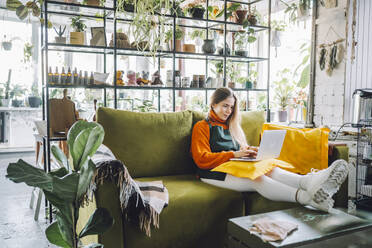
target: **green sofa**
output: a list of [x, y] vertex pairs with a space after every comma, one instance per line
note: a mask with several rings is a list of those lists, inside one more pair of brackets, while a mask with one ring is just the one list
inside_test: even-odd
[[[112, 150], [116, 157], [126, 165], [132, 177], [138, 180], [145, 181], [162, 180], [169, 192], [169, 205], [162, 212], [160, 216], [160, 229], [152, 228], [152, 234], [150, 238], [140, 231], [137, 225], [130, 223], [124, 219], [120, 211], [118, 190], [113, 183], [108, 182], [100, 186], [95, 196], [95, 201], [81, 210], [79, 221], [84, 222], [96, 207], [103, 207], [109, 210], [115, 221], [114, 227], [102, 235], [89, 237], [84, 242], [97, 241], [104, 244], [105, 248], [137, 248], [198, 247], [223, 247], [226, 236], [227, 222], [229, 218], [256, 213], [288, 208], [297, 204], [270, 201], [262, 197], [257, 193], [241, 193], [215, 187], [201, 182], [195, 175], [196, 167], [190, 155], [190, 147], [192, 127], [198, 121], [206, 117], [199, 112], [187, 111], [172, 113], [140, 113], [104, 108], [99, 108], [97, 112], [97, 121], [105, 128], [105, 136], [104, 143]], [[242, 125], [249, 144], [258, 146], [259, 136], [264, 119], [264, 112], [243, 112], [242, 117]], [[346, 147], [339, 147], [333, 154], [340, 157], [347, 158], [347, 151]]]

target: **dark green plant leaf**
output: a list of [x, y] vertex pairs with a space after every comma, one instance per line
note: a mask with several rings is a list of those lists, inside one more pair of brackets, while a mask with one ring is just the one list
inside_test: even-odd
[[[77, 136], [73, 145], [73, 151], [79, 160], [77, 166], [74, 170], [78, 170], [82, 167], [81, 166], [85, 164], [88, 159], [89, 156], [93, 156], [93, 155], [102, 143], [104, 136], [104, 132], [103, 127], [99, 125], [99, 127], [97, 124], [97, 126], [91, 129], [89, 128], [84, 130]], [[75, 160], [74, 163], [75, 165]]]
[[22, 2], [21, 2], [17, 0], [7, 0], [6, 3], [6, 8], [12, 11], [16, 11], [16, 9], [22, 5], [23, 5]]
[[[60, 233], [64, 241], [66, 241], [72, 248], [73, 246], [73, 226], [74, 224], [71, 225], [71, 224], [67, 222], [65, 218], [64, 219], [58, 211], [56, 215], [56, 216], [58, 227], [60, 231]], [[70, 211], [74, 211], [73, 209]]]
[[68, 172], [66, 168], [65, 167], [61, 167], [63, 168], [60, 168], [56, 170], [54, 170], [47, 174], [61, 178], [68, 174]]
[[65, 167], [68, 171], [70, 171], [69, 164], [67, 159], [65, 155], [57, 146], [53, 145], [51, 148], [52, 153], [55, 158], [61, 167]]
[[89, 186], [92, 179], [92, 177], [95, 171], [96, 167], [93, 161], [91, 160], [90, 160], [84, 164], [81, 168], [81, 172], [80, 174], [78, 187], [77, 194], [77, 199], [79, 199], [81, 198], [83, 194], [85, 194]]
[[65, 241], [64, 240], [59, 229], [57, 222], [54, 222], [50, 225], [49, 225], [45, 231], [46, 236], [49, 242], [60, 247], [66, 248], [70, 248], [71, 246]]
[[82, 230], [79, 235], [79, 239], [85, 236], [90, 235], [100, 234], [106, 231], [114, 224], [114, 220], [111, 216], [109, 212], [104, 208], [97, 208], [93, 214], [91, 216], [85, 226]]
[[53, 190], [50, 192], [52, 193], [71, 204], [73, 202], [76, 200], [76, 195], [78, 187], [79, 179], [79, 175], [76, 173], [71, 173], [62, 178], [54, 177], [53, 178]]
[[82, 154], [77, 154], [74, 150], [74, 144], [77, 137], [82, 131], [88, 129], [93, 129], [94, 127], [101, 126], [97, 123], [82, 121], [78, 121], [71, 127], [68, 133], [67, 140], [67, 141], [69, 148], [70, 153], [73, 159], [73, 165], [75, 170], [79, 170], [79, 162], [81, 159]]
[[16, 10], [16, 14], [20, 20], [24, 20], [28, 15], [28, 8], [26, 6], [23, 5], [19, 6]]
[[52, 191], [53, 189], [52, 183], [53, 179], [51, 175], [49, 175], [42, 170], [31, 165], [27, 163], [20, 158], [16, 163], [10, 163], [7, 169], [7, 173], [6, 177], [16, 183], [24, 182], [28, 185], [33, 187], [37, 187], [48, 191]]
[[47, 191], [43, 191], [45, 196], [52, 205], [58, 209], [61, 215], [65, 220], [67, 222], [71, 224], [71, 226], [73, 222], [72, 211], [72, 203], [67, 203], [62, 199]]
[[104, 248], [104, 245], [96, 243], [92, 244], [90, 244], [86, 246], [82, 247], [85, 248]]

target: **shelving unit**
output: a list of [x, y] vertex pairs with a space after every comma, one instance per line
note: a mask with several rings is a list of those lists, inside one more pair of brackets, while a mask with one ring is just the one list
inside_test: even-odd
[[[241, 92], [246, 92], [246, 111], [248, 108], [249, 92], [266, 92], [266, 98], [267, 120], [270, 121], [269, 97], [270, 51], [270, 34], [271, 0], [250, 0], [244, 1], [224, 0], [220, 0], [224, 6], [224, 16], [226, 16], [227, 3], [238, 3], [246, 6], [262, 2], [267, 3], [268, 11], [268, 26], [264, 26], [260, 25], [250, 26], [256, 32], [267, 32], [267, 56], [263, 57], [249, 57], [237, 56], [229, 54], [214, 54], [179, 52], [174, 49], [170, 51], [166, 50], [159, 50], [156, 54], [158, 71], [161, 72], [160, 59], [172, 59], [173, 86], [124, 86], [116, 85], [116, 76], [118, 56], [143, 57], [148, 57], [149, 53], [130, 48], [124, 49], [116, 47], [116, 33], [118, 29], [118, 25], [129, 25], [133, 20], [134, 13], [119, 13], [116, 9], [116, 1], [107, 0], [105, 7], [90, 6], [72, 3], [67, 3], [56, 1], [45, 0], [43, 6], [41, 17], [45, 19], [41, 34], [42, 60], [42, 74], [43, 90], [42, 94], [43, 102], [43, 119], [47, 121], [47, 130], [49, 130], [49, 108], [47, 103], [49, 98], [51, 89], [63, 88], [76, 89], [82, 88], [87, 89], [99, 89], [103, 91], [103, 105], [108, 106], [108, 90], [113, 96], [113, 107], [118, 109], [118, 102], [126, 99], [118, 99], [118, 91], [145, 90], [157, 90], [157, 95], [158, 111], [162, 111], [160, 107], [161, 97], [161, 92], [166, 91], [172, 91], [172, 110], [176, 111], [176, 93], [183, 91], [197, 91], [205, 92], [205, 101], [207, 104], [208, 98], [208, 94], [217, 88], [192, 88], [176, 87], [175, 82], [176, 60], [194, 60], [205, 61], [205, 78], [208, 79], [209, 61], [219, 61], [223, 62], [223, 85], [227, 87], [227, 63], [247, 63], [247, 73], [249, 73], [249, 63], [263, 62], [267, 62], [267, 80], [266, 87], [257, 89], [235, 88], [234, 91]], [[55, 67], [49, 64], [49, 53], [54, 51], [59, 52], [94, 54], [103, 55], [103, 73], [113, 73], [113, 85], [51, 85], [47, 83], [47, 75], [49, 66]], [[99, 20], [101, 26], [105, 27], [105, 32], [112, 28], [113, 34], [114, 46], [99, 46], [59, 44], [53, 42], [49, 39], [47, 26], [50, 16], [64, 18], [79, 16], [86, 21], [87, 26], [93, 25]], [[206, 19], [194, 19], [190, 17], [178, 17], [174, 15], [164, 15], [167, 19], [167, 23], [173, 30], [173, 38], [175, 38], [176, 27], [205, 30], [207, 39], [211, 31], [223, 31], [223, 44], [227, 45], [227, 32], [237, 32], [243, 25], [229, 21], [217, 20], [209, 20], [208, 9], [206, 9]], [[45, 138], [45, 146], [44, 154], [46, 158], [47, 168], [50, 168], [50, 143], [53, 139], [49, 134]], [[113, 59], [113, 71], [108, 71], [107, 66], [109, 57]], [[206, 6], [209, 6], [210, 0], [206, 0]], [[163, 82], [165, 85], [165, 80], [163, 76]]]
[[357, 152], [356, 171], [356, 196], [355, 203], [357, 208], [365, 210], [372, 211], [372, 149], [372, 143], [371, 141], [372, 127], [371, 123], [367, 123], [363, 128], [358, 128]]

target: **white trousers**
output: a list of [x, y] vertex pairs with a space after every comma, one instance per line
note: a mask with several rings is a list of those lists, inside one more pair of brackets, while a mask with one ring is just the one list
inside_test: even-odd
[[201, 181], [219, 187], [241, 192], [257, 192], [266, 198], [275, 201], [279, 201], [296, 202], [296, 193], [298, 188], [300, 188], [301, 179], [305, 177], [297, 174], [286, 171], [277, 167], [275, 167], [271, 172], [258, 178], [253, 180], [246, 178], [242, 178], [227, 174], [224, 181], [211, 179], [201, 178]]

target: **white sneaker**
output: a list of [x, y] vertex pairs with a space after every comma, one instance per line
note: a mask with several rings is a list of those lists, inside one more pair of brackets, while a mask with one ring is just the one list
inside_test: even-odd
[[304, 205], [309, 205], [317, 209], [327, 212], [331, 211], [333, 209], [334, 201], [328, 194], [322, 191], [322, 188], [313, 195], [310, 195], [309, 192], [305, 191], [299, 188], [296, 194], [296, 201], [301, 204]]
[[313, 195], [317, 190], [321, 189], [331, 197], [338, 191], [340, 186], [344, 182], [347, 177], [349, 170], [348, 163], [344, 160], [340, 159], [333, 162], [331, 166], [326, 169], [315, 172], [308, 174], [309, 178], [306, 178], [307, 182], [302, 188], [308, 192]]

